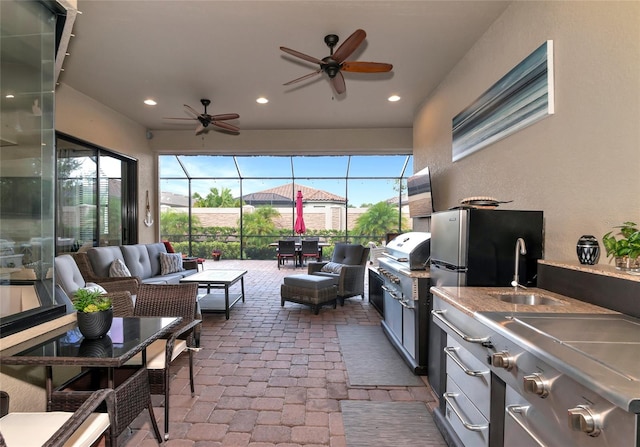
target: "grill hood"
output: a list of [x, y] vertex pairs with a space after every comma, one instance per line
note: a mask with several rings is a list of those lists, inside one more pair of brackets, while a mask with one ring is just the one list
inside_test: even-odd
[[383, 255], [396, 261], [407, 265], [410, 270], [423, 270], [427, 268], [430, 255], [430, 244], [431, 234], [424, 232], [408, 232], [400, 235], [395, 238], [386, 245]]

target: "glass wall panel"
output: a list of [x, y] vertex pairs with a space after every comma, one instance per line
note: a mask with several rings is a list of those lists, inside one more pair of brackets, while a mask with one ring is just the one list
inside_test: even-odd
[[[346, 156], [161, 156], [162, 236], [185, 242], [180, 251], [185, 251], [188, 239], [190, 254], [211, 259], [211, 249], [222, 251], [225, 258], [274, 259], [277, 240], [287, 237], [316, 237], [331, 245], [323, 251], [328, 257], [332, 252], [332, 244], [347, 241], [366, 244], [370, 241], [383, 242], [387, 232], [397, 233], [409, 229], [410, 221], [405, 215], [403, 193], [407, 182], [401, 177], [411, 171], [412, 156]], [[303, 218], [306, 227], [299, 235], [296, 231], [296, 198], [299, 189], [303, 197]], [[181, 218], [192, 225], [185, 224], [182, 230], [168, 224], [176, 219], [177, 213], [182, 213]], [[186, 177], [185, 181], [177, 180], [182, 171]], [[176, 162], [176, 158], [180, 160], [185, 169]]]
[[[53, 124], [54, 110], [54, 69], [57, 17], [43, 2], [0, 1], [0, 28], [2, 32], [0, 43], [0, 134], [0, 332], [2, 337], [58, 316], [66, 311], [65, 306], [56, 305], [53, 287], [54, 226], [55, 144]], [[25, 293], [12, 293], [16, 287], [24, 287]], [[27, 299], [19, 299], [21, 294]]]

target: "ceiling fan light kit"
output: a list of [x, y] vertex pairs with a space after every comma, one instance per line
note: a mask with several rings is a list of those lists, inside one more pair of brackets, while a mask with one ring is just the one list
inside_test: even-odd
[[346, 91], [345, 81], [341, 71], [363, 73], [382, 73], [391, 71], [393, 67], [392, 64], [376, 62], [350, 61], [345, 61], [362, 43], [366, 37], [366, 32], [361, 29], [357, 29], [334, 52], [334, 48], [337, 44], [339, 40], [338, 36], [334, 34], [325, 35], [324, 41], [330, 50], [330, 55], [321, 59], [316, 58], [286, 47], [279, 48], [286, 53], [312, 63], [319, 65], [319, 69], [311, 73], [288, 82], [282, 85], [287, 86], [310, 78], [323, 72], [326, 73], [336, 93], [341, 94]]
[[164, 119], [185, 120], [197, 120], [198, 124], [195, 131], [195, 135], [199, 135], [207, 131], [210, 124], [230, 132], [239, 133], [240, 130], [237, 126], [224, 122], [229, 120], [238, 119], [240, 114], [234, 113], [211, 115], [207, 113], [207, 107], [211, 104], [211, 100], [204, 98], [200, 100], [200, 101], [204, 108], [204, 113], [199, 113], [189, 105], [184, 104], [185, 110], [186, 113], [192, 116], [191, 118], [166, 118]]

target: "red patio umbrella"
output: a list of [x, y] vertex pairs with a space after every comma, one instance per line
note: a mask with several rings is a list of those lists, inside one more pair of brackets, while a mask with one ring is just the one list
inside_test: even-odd
[[294, 229], [297, 234], [305, 233], [306, 229], [303, 217], [303, 198], [302, 191], [298, 190], [296, 201], [296, 218], [295, 222]]

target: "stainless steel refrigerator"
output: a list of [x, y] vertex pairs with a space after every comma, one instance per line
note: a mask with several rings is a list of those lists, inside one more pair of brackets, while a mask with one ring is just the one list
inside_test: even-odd
[[519, 270], [519, 283], [526, 286], [535, 286], [537, 278], [537, 260], [543, 258], [543, 211], [533, 211], [471, 209], [459, 209], [434, 213], [431, 218], [431, 263], [430, 268], [432, 285], [441, 286], [510, 286], [514, 276], [516, 242], [519, 237], [525, 241], [526, 254], [520, 255]]

